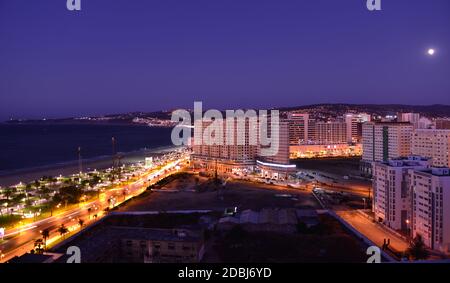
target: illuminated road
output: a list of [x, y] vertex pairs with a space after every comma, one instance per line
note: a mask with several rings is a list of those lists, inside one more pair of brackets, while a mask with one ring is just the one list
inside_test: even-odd
[[404, 239], [384, 228], [379, 224], [375, 223], [370, 219], [362, 215], [356, 211], [346, 211], [342, 210], [335, 212], [357, 230], [364, 235], [373, 242], [381, 248], [385, 239], [390, 239], [390, 246], [395, 250], [401, 252], [405, 251], [409, 247], [408, 242]]
[[[0, 262], [5, 262], [14, 257], [28, 252], [34, 248], [34, 240], [42, 238], [41, 231], [48, 229], [50, 232], [50, 236], [47, 240], [47, 246], [51, 246], [54, 243], [62, 240], [62, 236], [58, 233], [58, 228], [63, 224], [69, 229], [69, 233], [81, 230], [77, 220], [83, 219], [85, 228], [87, 224], [91, 224], [100, 219], [105, 215], [104, 211], [106, 208], [116, 206], [132, 197], [136, 196], [144, 192], [149, 185], [153, 184], [166, 177], [183, 169], [181, 168], [176, 169], [178, 165], [182, 166], [186, 159], [179, 159], [181, 160], [171, 161], [158, 169], [152, 169], [141, 175], [139, 179], [133, 183], [125, 186], [108, 190], [100, 194], [99, 198], [89, 203], [80, 203], [79, 207], [45, 219], [31, 223], [22, 227], [6, 231], [4, 241], [1, 242], [0, 249], [2, 253]], [[117, 200], [113, 205], [108, 201], [113, 198]], [[126, 194], [123, 194], [124, 190], [126, 190]], [[91, 207], [91, 211], [87, 210]]]

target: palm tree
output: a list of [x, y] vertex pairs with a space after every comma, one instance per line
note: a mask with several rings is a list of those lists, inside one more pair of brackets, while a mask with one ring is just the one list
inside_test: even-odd
[[83, 219], [79, 219], [78, 222], [78, 223], [80, 227], [80, 230], [84, 224], [84, 220]]
[[43, 229], [45, 230], [41, 230], [43, 231], [41, 232], [44, 243], [44, 249], [46, 249], [46, 242], [50, 235], [50, 233], [49, 229]]
[[5, 197], [6, 195], [7, 201], [9, 201], [11, 196], [15, 193], [15, 188], [6, 188], [4, 192]]
[[68, 233], [68, 229], [66, 228], [64, 224], [61, 224], [61, 225], [58, 229], [59, 234], [60, 232], [60, 236], [66, 236], [64, 235]]
[[410, 245], [407, 251], [408, 255], [411, 257], [415, 260], [425, 259], [429, 257], [429, 253], [426, 248], [425, 244], [421, 235], [417, 233], [417, 235], [413, 240]]
[[89, 220], [91, 215], [92, 209], [91, 207], [90, 207], [86, 210], [88, 211], [89, 218]]

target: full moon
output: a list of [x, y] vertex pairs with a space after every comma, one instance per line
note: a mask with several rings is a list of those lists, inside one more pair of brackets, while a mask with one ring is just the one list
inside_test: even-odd
[[435, 51], [435, 50], [431, 48], [429, 49], [428, 49], [427, 53], [429, 53], [427, 54], [431, 56], [434, 55]]

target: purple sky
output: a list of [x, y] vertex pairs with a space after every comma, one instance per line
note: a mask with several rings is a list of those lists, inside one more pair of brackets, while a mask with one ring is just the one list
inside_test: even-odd
[[[0, 121], [9, 118], [31, 118], [76, 116], [179, 108], [193, 108], [193, 100], [203, 100], [205, 108], [262, 108], [336, 102], [359, 103], [450, 104], [450, 0], [382, 0], [383, 12], [369, 12], [365, 5], [366, 0], [212, 0], [82, 0], [82, 12], [69, 12], [65, 6], [66, 0], [0, 0]], [[433, 57], [425, 55], [429, 47], [437, 48]]]

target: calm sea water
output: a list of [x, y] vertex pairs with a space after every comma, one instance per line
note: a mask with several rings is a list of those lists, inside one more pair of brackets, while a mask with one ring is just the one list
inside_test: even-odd
[[170, 138], [171, 128], [155, 128], [142, 126], [120, 125], [18, 125], [0, 124], [0, 173], [6, 173], [12, 170], [31, 168], [73, 161], [78, 159], [77, 147], [81, 147], [83, 159], [89, 159], [112, 154], [112, 137], [116, 138], [116, 152], [129, 152], [146, 148], [149, 149], [165, 146], [169, 146], [172, 144]]

